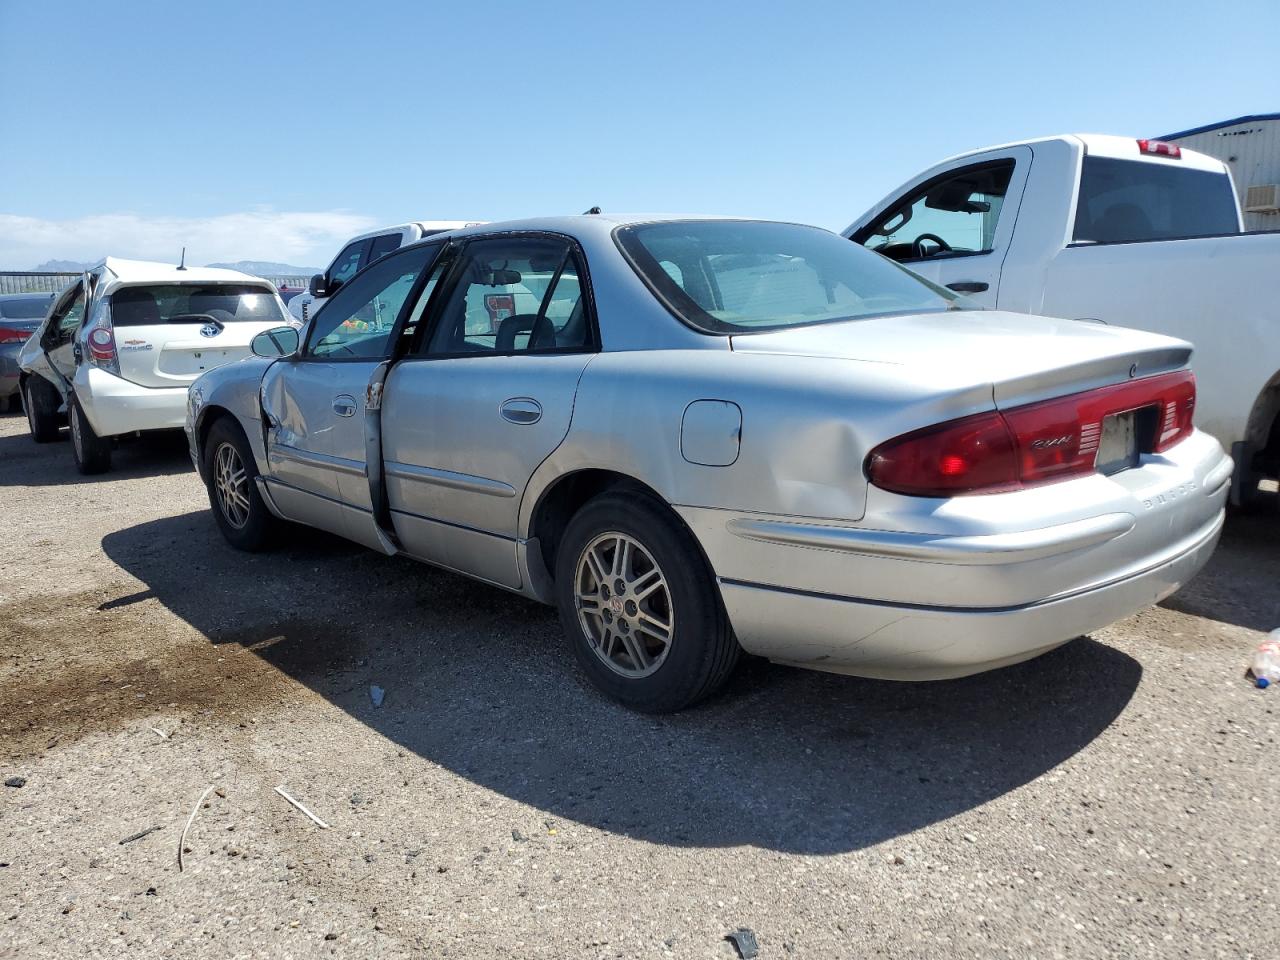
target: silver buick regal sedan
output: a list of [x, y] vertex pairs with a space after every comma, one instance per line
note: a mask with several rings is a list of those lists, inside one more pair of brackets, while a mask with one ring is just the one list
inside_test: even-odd
[[868, 677], [925, 680], [960, 676], [1028, 659], [1169, 595], [1203, 566], [1219, 537], [1232, 465], [1216, 441], [1192, 427], [1195, 389], [1186, 342], [1094, 323], [977, 310], [871, 252], [822, 229], [776, 222], [595, 215], [492, 224], [454, 231], [399, 249], [347, 280], [300, 333], [287, 326], [258, 335], [254, 358], [208, 371], [191, 386], [186, 431], [218, 525], [234, 547], [261, 549], [282, 520], [323, 528], [388, 554], [405, 554], [556, 606], [576, 660], [599, 689], [640, 711], [674, 711], [713, 693], [744, 651], [787, 664]]

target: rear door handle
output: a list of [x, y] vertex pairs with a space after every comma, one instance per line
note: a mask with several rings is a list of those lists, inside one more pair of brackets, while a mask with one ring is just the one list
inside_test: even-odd
[[500, 406], [500, 413], [503, 419], [514, 424], [525, 425], [533, 424], [539, 421], [542, 415], [542, 407], [537, 401], [531, 398], [524, 397], [507, 399]]
[[355, 413], [357, 408], [355, 399], [347, 395], [343, 395], [336, 397], [333, 401], [332, 408], [337, 415], [344, 417], [352, 417]]
[[989, 283], [980, 281], [959, 281], [946, 284], [949, 289], [959, 293], [978, 293], [987, 291], [989, 288]]

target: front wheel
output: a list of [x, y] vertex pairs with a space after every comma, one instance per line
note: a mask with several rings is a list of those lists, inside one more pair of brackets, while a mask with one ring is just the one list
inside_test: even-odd
[[42, 444], [58, 440], [60, 425], [58, 411], [60, 398], [55, 388], [42, 378], [33, 375], [28, 378], [23, 386], [23, 401], [28, 421], [30, 433], [34, 442]]
[[576, 659], [594, 686], [632, 709], [655, 713], [677, 711], [713, 694], [729, 676], [740, 654], [711, 572], [694, 539], [665, 506], [646, 495], [609, 492], [592, 499], [571, 520], [560, 547], [556, 565], [556, 592], [561, 621]]
[[69, 405], [69, 420], [73, 455], [77, 468], [81, 474], [90, 475], [106, 472], [110, 468], [112, 451], [111, 439], [98, 436], [84, 414], [79, 402], [72, 396]]
[[253, 553], [268, 547], [276, 531], [277, 521], [270, 512], [257, 489], [256, 481], [258, 470], [247, 440], [238, 425], [226, 417], [221, 417], [210, 428], [203, 447], [204, 471], [211, 507], [217, 524], [224, 537], [233, 547]]

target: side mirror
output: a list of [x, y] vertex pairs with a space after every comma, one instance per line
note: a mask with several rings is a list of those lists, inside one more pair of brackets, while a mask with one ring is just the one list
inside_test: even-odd
[[309, 284], [309, 292], [312, 297], [317, 297], [322, 298], [327, 296], [325, 278], [324, 274], [317, 274], [311, 277]]
[[285, 358], [295, 355], [298, 351], [300, 343], [299, 331], [291, 326], [282, 326], [267, 330], [255, 336], [251, 342], [251, 350], [256, 356], [272, 359]]

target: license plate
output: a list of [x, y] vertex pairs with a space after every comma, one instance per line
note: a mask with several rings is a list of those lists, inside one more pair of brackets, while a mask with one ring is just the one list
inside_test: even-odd
[[1094, 467], [1103, 474], [1112, 474], [1137, 466], [1138, 460], [1136, 429], [1136, 416], [1134, 410], [1105, 417]]

